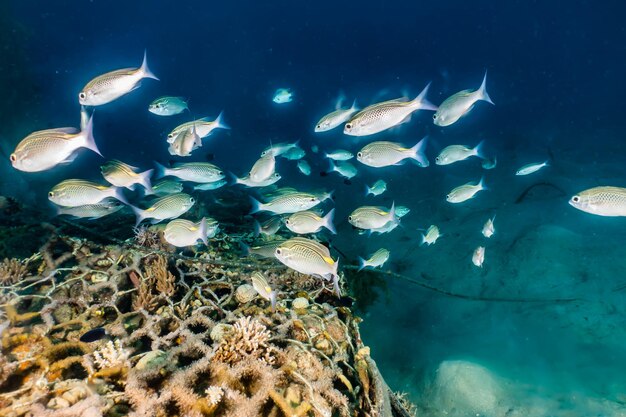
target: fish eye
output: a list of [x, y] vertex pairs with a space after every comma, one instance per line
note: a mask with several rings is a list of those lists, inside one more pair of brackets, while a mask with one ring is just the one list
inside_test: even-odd
[[347, 129], [352, 129], [352, 125], [351, 123], [347, 123], [345, 127]]
[[574, 196], [573, 198], [572, 196], [572, 200], [574, 203], [578, 203], [580, 201], [580, 197], [578, 196]]
[[286, 219], [285, 222], [285, 224], [290, 224], [290, 220], [288, 219]]
[[446, 197], [446, 199], [449, 199], [450, 198], [450, 194], [447, 194]]
[[437, 114], [433, 114], [433, 119], [436, 120], [437, 118]]
[[171, 134], [168, 134], [168, 138], [172, 138], [174, 136], [173, 133], [169, 133]]
[[280, 255], [282, 251], [280, 250], [282, 249], [276, 249], [275, 252], [277, 255]]
[[84, 99], [86, 98], [86, 94], [84, 92], [80, 92], [82, 93], [79, 93], [79, 99]]
[[54, 196], [54, 194], [51, 190], [48, 194], [49, 199], [50, 198]]
[[357, 154], [357, 158], [361, 158], [362, 156], [362, 152], [358, 152]]
[[311, 200], [309, 201], [314, 202], [316, 199], [317, 198], [313, 197], [309, 199]]
[[351, 221], [352, 221], [353, 217], [352, 216], [348, 216], [348, 220]]
[[16, 162], [17, 158], [16, 154], [11, 154], [10, 157], [10, 161], [12, 162]]
[[218, 175], [223, 175], [223, 172], [222, 171], [218, 171]]
[[189, 201], [191, 202], [189, 203], [195, 203], [195, 200], [192, 196]]

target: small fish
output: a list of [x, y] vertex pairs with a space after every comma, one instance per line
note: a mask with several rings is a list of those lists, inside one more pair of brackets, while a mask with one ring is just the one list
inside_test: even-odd
[[297, 166], [300, 172], [304, 175], [309, 176], [311, 173], [311, 167], [309, 163], [305, 160], [302, 160], [302, 159], [297, 162]]
[[287, 240], [283, 238], [277, 238], [272, 240], [262, 241], [256, 242], [249, 246], [240, 241], [240, 243], [244, 251], [247, 256], [252, 255], [256, 255], [265, 258], [275, 258], [275, 249]]
[[263, 150], [260, 156], [263, 157], [271, 152], [275, 157], [283, 154], [289, 151], [294, 148], [297, 148], [299, 141], [296, 141], [291, 143], [284, 142], [273, 144]]
[[402, 218], [403, 217], [411, 211], [411, 209], [405, 206], [396, 206], [395, 209], [395, 213], [398, 218]]
[[166, 176], [173, 176], [185, 181], [200, 183], [209, 183], [221, 180], [225, 177], [224, 173], [220, 168], [213, 164], [206, 162], [193, 162], [176, 164], [173, 168], [168, 168], [156, 162], [155, 162], [157, 174], [156, 177], [159, 178]]
[[179, 114], [188, 109], [189, 111], [188, 104], [184, 99], [180, 97], [165, 96], [156, 99], [149, 104], [148, 110], [152, 113], [156, 115], [163, 116], [170, 116]]
[[373, 142], [363, 147], [357, 154], [357, 160], [366, 165], [377, 168], [398, 165], [405, 159], [410, 158], [416, 161], [422, 167], [427, 167], [429, 163], [423, 151], [426, 144], [426, 138], [424, 138], [411, 148], [406, 148], [401, 144], [393, 142], [383, 141]]
[[19, 143], [9, 158], [12, 165], [15, 169], [26, 172], [36, 172], [48, 170], [60, 164], [64, 164], [73, 161], [76, 151], [81, 148], [87, 148], [102, 156], [96, 145], [93, 135], [93, 118], [89, 118], [83, 130], [79, 132], [73, 128], [61, 128], [44, 130], [31, 133]]
[[311, 149], [312, 152], [317, 154], [319, 151], [319, 146], [315, 145], [313, 145], [312, 144]]
[[354, 136], [365, 136], [374, 134], [386, 130], [403, 123], [410, 121], [411, 114], [418, 110], [437, 110], [437, 107], [427, 101], [426, 96], [430, 85], [429, 83], [413, 101], [405, 101], [405, 99], [397, 99], [371, 105], [356, 113], [351, 118], [344, 126], [344, 134]]
[[286, 159], [291, 160], [299, 160], [303, 158], [306, 154], [306, 152], [301, 148], [297, 146], [295, 146], [280, 155], [281, 156]]
[[422, 239], [420, 245], [422, 245], [426, 244], [430, 246], [430, 245], [435, 244], [438, 239], [441, 235], [439, 229], [436, 225], [432, 225], [427, 229], [425, 234], [422, 234]]
[[214, 190], [222, 187], [227, 184], [227, 180], [220, 180], [215, 182], [205, 183], [199, 184], [194, 186], [194, 190], [204, 190], [202, 191]]
[[378, 229], [382, 228], [389, 223], [400, 223], [395, 213], [395, 204], [392, 204], [392, 208], [388, 209], [383, 207], [367, 206], [363, 206], [356, 209], [349, 215], [348, 220], [351, 225], [361, 229]]
[[200, 239], [204, 244], [206, 246], [208, 246], [207, 235], [207, 222], [206, 218], [202, 218], [198, 223], [182, 219], [176, 219], [171, 221], [166, 225], [163, 236], [167, 242], [176, 247], [181, 247], [194, 246]]
[[321, 202], [328, 200], [332, 200], [333, 198], [334, 191], [330, 191], [330, 192], [324, 190], [320, 190], [322, 191], [311, 192], [316, 195], [320, 201]]
[[283, 223], [281, 216], [274, 216], [262, 223], [260, 223], [256, 220], [254, 220], [254, 235], [258, 236], [261, 234], [268, 236], [274, 235], [281, 227]]
[[299, 192], [279, 196], [266, 203], [262, 203], [251, 197], [252, 209], [251, 214], [262, 211], [268, 211], [277, 214], [289, 214], [310, 209], [318, 205], [321, 201], [316, 195], [309, 193]]
[[118, 200], [106, 199], [99, 203], [70, 207], [56, 206], [57, 210], [57, 215], [66, 215], [78, 218], [86, 218], [92, 220], [98, 219], [116, 212], [120, 210], [123, 206]]
[[151, 206], [145, 210], [135, 207], [131, 207], [135, 213], [136, 217], [136, 226], [146, 219], [152, 219], [152, 224], [165, 220], [178, 218], [189, 210], [194, 205], [195, 201], [193, 197], [185, 193], [177, 193], [161, 197], [153, 201]]
[[496, 159], [495, 155], [493, 159], [488, 158], [484, 158], [481, 163], [482, 168], [488, 170], [493, 169], [496, 167], [497, 163], [497, 157]]
[[349, 120], [351, 116], [359, 110], [356, 104], [356, 99], [350, 108], [344, 109], [338, 107], [332, 112], [322, 117], [318, 122], [315, 127], [314, 132], [319, 133], [328, 131], [334, 129]]
[[180, 193], [183, 189], [183, 185], [181, 182], [170, 180], [164, 179], [166, 180], [161, 180], [156, 183], [152, 184], [152, 192], [147, 191], [145, 195], [149, 195], [153, 194], [158, 196], [162, 196], [170, 194]]
[[337, 161], [346, 161], [351, 159], [355, 156], [352, 153], [346, 150], [339, 149], [325, 154], [326, 158]]
[[276, 290], [272, 289], [262, 272], [256, 271], [252, 273], [251, 279], [253, 287], [261, 297], [270, 302], [272, 310], [275, 310], [276, 305], [277, 295]]
[[336, 172], [340, 174], [344, 178], [350, 179], [357, 175], [358, 173], [357, 169], [354, 165], [349, 162], [345, 161], [338, 161], [336, 164], [332, 159], [328, 161], [330, 161], [329, 172]]
[[216, 129], [231, 129], [223, 120], [223, 112], [221, 112], [215, 120], [211, 120], [207, 117], [202, 118], [189, 122], [183, 123], [172, 130], [167, 137], [167, 142], [171, 144], [182, 132], [190, 130], [195, 126], [196, 132], [200, 138], [204, 138], [208, 136]]
[[113, 71], [99, 76], [90, 81], [82, 90], [78, 96], [80, 105], [93, 106], [97, 106], [109, 103], [138, 88], [142, 79], [149, 78], [160, 80], [149, 70], [147, 63], [145, 51], [141, 67], [137, 68], [130, 68]]
[[291, 102], [293, 98], [293, 94], [290, 89], [280, 88], [276, 90], [276, 91], [273, 98], [273, 102], [279, 104], [283, 104]]
[[301, 237], [294, 237], [284, 242], [275, 249], [275, 257], [282, 263], [288, 267], [298, 272], [309, 275], [317, 276], [328, 280], [332, 279], [335, 287], [335, 291], [339, 294], [338, 278], [338, 262], [331, 258], [328, 248], [316, 241]]
[[382, 194], [386, 191], [387, 187], [387, 183], [383, 180], [378, 180], [370, 187], [366, 185], [366, 196], [370, 194], [377, 196]]
[[97, 327], [86, 332], [80, 336], [79, 341], [85, 343], [89, 343], [100, 340], [108, 336], [106, 329], [103, 327]]
[[489, 238], [495, 233], [495, 228], [494, 224], [495, 218], [495, 214], [494, 217], [487, 220], [484, 225], [482, 229], [482, 233], [484, 237]]
[[479, 246], [474, 251], [472, 257], [472, 263], [476, 266], [480, 268], [482, 268], [484, 262], [485, 256], [485, 247]]
[[531, 174], [538, 171], [543, 168], [549, 166], [548, 161], [545, 161], [541, 163], [533, 163], [525, 165], [516, 171], [516, 175], [519, 176], [523, 176]]
[[202, 146], [202, 142], [201, 137], [197, 134], [197, 130], [195, 125], [190, 128], [191, 129], [184, 130], [177, 135], [171, 143], [168, 149], [169, 154], [184, 157], [190, 156], [192, 152]]
[[111, 187], [84, 180], [74, 179], [67, 179], [54, 186], [48, 194], [49, 200], [58, 205], [66, 207], [73, 207], [96, 204], [108, 197], [114, 198], [126, 204], [128, 204], [120, 188], [112, 186]]
[[434, 124], [443, 127], [451, 125], [459, 120], [463, 116], [469, 113], [477, 101], [485, 101], [493, 105], [494, 104], [487, 92], [486, 87], [487, 71], [485, 73], [482, 83], [478, 90], [464, 90], [454, 94], [446, 99], [439, 107], [437, 111], [433, 116]]
[[583, 191], [573, 196], [569, 201], [570, 205], [580, 210], [594, 215], [614, 217], [621, 216], [626, 216], [626, 188], [609, 186], [599, 186]]
[[390, 253], [387, 249], [381, 248], [375, 252], [366, 260], [359, 257], [359, 267], [358, 272], [365, 268], [371, 267], [372, 268], [382, 267], [387, 260], [389, 259]]
[[435, 161], [436, 165], [448, 165], [460, 161], [464, 160], [472, 156], [477, 156], [482, 159], [482, 147], [484, 142], [482, 141], [473, 148], [469, 148], [463, 145], [452, 145], [448, 146], [442, 150], [440, 154], [436, 157]]
[[482, 179], [476, 184], [470, 182], [455, 188], [446, 196], [446, 200], [451, 203], [460, 203], [470, 199], [474, 197], [479, 191], [486, 190], [486, 188], [484, 185], [484, 178], [480, 178]]
[[235, 180], [236, 184], [240, 184], [244, 185], [248, 187], [264, 187], [269, 186], [275, 183], [281, 179], [281, 175], [279, 173], [275, 173], [267, 179], [263, 181], [259, 182], [255, 182], [251, 180], [249, 174], [241, 178], [236, 177]]
[[275, 172], [276, 163], [274, 155], [270, 152], [263, 156], [258, 159], [254, 164], [250, 171], [249, 175], [250, 181], [257, 183], [262, 182], [270, 178]]
[[130, 189], [134, 189], [134, 184], [141, 184], [147, 191], [151, 190], [150, 178], [153, 172], [152, 169], [141, 172], [135, 172], [138, 169], [118, 160], [112, 160], [101, 166], [101, 172], [105, 180], [117, 187], [124, 187]]
[[336, 234], [335, 228], [333, 224], [335, 209], [332, 209], [323, 217], [314, 211], [309, 210], [297, 212], [285, 219], [285, 224], [288, 229], [297, 234], [310, 234], [319, 232], [324, 227], [328, 229], [331, 233]]

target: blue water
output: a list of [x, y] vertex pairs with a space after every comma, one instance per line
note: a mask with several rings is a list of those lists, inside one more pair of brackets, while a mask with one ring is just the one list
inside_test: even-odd
[[[398, 278], [385, 277], [377, 300], [363, 305], [363, 334], [392, 389], [407, 391], [411, 399], [427, 409], [426, 385], [441, 362], [459, 358], [483, 364], [500, 376], [525, 387], [512, 396], [521, 402], [525, 395], [552, 399], [547, 412], [611, 412], [570, 396], [622, 401], [625, 347], [623, 294], [626, 224], [618, 218], [595, 218], [567, 206], [569, 195], [596, 185], [626, 186], [623, 104], [626, 88], [626, 31], [623, 2], [492, 2], [488, 1], [388, 2], [366, 0], [359, 2], [145, 2], [15, 2], [1, 6], [4, 22], [0, 28], [0, 88], [10, 99], [0, 104], [0, 146], [5, 156], [32, 130], [79, 124], [78, 91], [94, 76], [114, 69], [139, 66], [144, 49], [151, 68], [162, 81], [144, 80], [142, 88], [95, 111], [95, 136], [103, 156], [147, 168], [155, 161], [183, 160], [169, 155], [164, 137], [173, 127], [192, 117], [223, 115], [232, 130], [214, 133], [189, 160], [208, 160], [238, 175], [243, 175], [270, 141], [298, 141], [308, 151], [313, 144], [326, 151], [341, 147], [354, 151], [375, 138], [350, 138], [337, 130], [316, 136], [314, 122], [331, 110], [340, 91], [363, 106], [377, 99], [416, 95], [431, 81], [430, 101], [438, 104], [455, 91], [477, 87], [488, 69], [488, 90], [496, 106], [479, 103], [470, 115], [448, 129], [433, 126], [430, 112], [418, 112], [410, 123], [375, 137], [413, 144], [428, 134], [430, 161], [447, 144], [473, 145], [484, 139], [487, 153], [498, 157], [498, 168], [485, 172], [475, 160], [444, 167], [418, 168], [412, 164], [380, 170], [359, 166], [360, 174], [348, 185], [335, 175], [319, 176], [328, 166], [319, 156], [309, 156], [314, 172], [309, 179], [298, 174], [294, 163], [280, 161], [281, 185], [334, 189], [339, 234], [333, 243], [353, 261], [383, 246], [393, 253], [386, 269], [450, 292], [484, 298], [478, 301], [445, 296]], [[15, 171], [7, 161], [0, 165], [1, 193], [44, 208], [43, 219], [53, 214], [47, 205], [46, 192], [61, 179], [73, 177], [98, 179], [101, 157], [84, 150], [73, 164], [34, 175]], [[355, 207], [376, 201], [388, 205], [393, 201], [413, 209], [397, 231], [369, 238], [357, 235], [344, 219]], [[192, 114], [163, 119], [146, 111], [150, 100], [165, 94], [187, 97]], [[484, 176], [489, 190], [466, 204], [454, 207], [445, 202], [445, 194], [455, 186]], [[552, 167], [532, 176], [519, 178], [512, 175], [522, 164], [552, 158]], [[419, 247], [420, 230], [437, 223], [445, 234], [435, 246]], [[387, 193], [376, 199], [363, 197], [364, 185], [381, 178], [389, 182]], [[294, 102], [279, 107], [270, 100], [280, 86], [295, 90]], [[487, 251], [484, 270], [470, 264], [471, 250], [485, 242]], [[479, 235], [483, 222], [496, 213], [497, 234], [488, 242]], [[517, 203], [524, 190], [535, 183], [550, 183], [536, 188]], [[575, 302], [551, 302], [561, 298], [576, 298]]]

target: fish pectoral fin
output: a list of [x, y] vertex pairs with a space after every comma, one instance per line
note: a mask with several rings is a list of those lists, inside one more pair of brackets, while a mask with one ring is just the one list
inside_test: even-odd
[[77, 157], [78, 153], [76, 152], [71, 153], [66, 159], [60, 162], [60, 164], [64, 165], [72, 163]]
[[410, 113], [410, 114], [406, 116], [403, 120], [402, 120], [397, 124], [402, 124], [407, 123], [411, 121], [412, 113]]

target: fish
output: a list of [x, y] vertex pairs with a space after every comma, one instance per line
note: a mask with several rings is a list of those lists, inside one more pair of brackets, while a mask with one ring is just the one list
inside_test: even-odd
[[273, 144], [263, 150], [260, 156], [263, 157], [271, 152], [275, 157], [283, 154], [289, 151], [294, 148], [298, 147], [299, 140], [291, 143], [284, 142]]
[[309, 193], [299, 192], [278, 196], [266, 203], [262, 203], [251, 197], [252, 207], [250, 214], [262, 211], [267, 211], [276, 214], [289, 214], [310, 209], [318, 205], [321, 201], [316, 195]]
[[97, 341], [102, 339], [108, 336], [107, 330], [103, 327], [97, 327], [86, 332], [80, 336], [79, 341], [85, 343], [89, 343]]
[[398, 218], [402, 218], [403, 217], [411, 211], [411, 209], [405, 206], [396, 206], [395, 209], [395, 213]]
[[427, 229], [425, 234], [422, 234], [422, 239], [420, 245], [422, 245], [426, 244], [430, 246], [430, 245], [435, 244], [439, 237], [441, 237], [440, 231], [438, 227], [436, 225], [432, 225]]
[[306, 154], [306, 152], [301, 148], [297, 146], [295, 146], [280, 155], [281, 156], [286, 159], [291, 160], [299, 160], [303, 158]]
[[319, 151], [319, 147], [316, 145], [312, 145], [311, 147], [311, 151], [314, 153], [318, 153]]
[[147, 78], [159, 80], [150, 70], [147, 63], [147, 54], [144, 52], [143, 62], [139, 68], [132, 68], [122, 69], [106, 73], [95, 78], [88, 82], [78, 95], [79, 103], [86, 106], [97, 106], [109, 103], [117, 99], [138, 88], [142, 79]]
[[65, 164], [73, 161], [76, 155], [76, 151], [81, 148], [87, 148], [102, 156], [95, 142], [93, 135], [93, 117], [91, 117], [80, 132], [73, 128], [66, 127], [33, 132], [22, 140], [17, 146], [9, 158], [12, 165], [15, 169], [26, 172], [37, 172], [49, 170], [60, 164]]
[[488, 158], [484, 158], [481, 163], [482, 168], [488, 170], [493, 169], [496, 167], [497, 163], [497, 157], [496, 159], [495, 155], [493, 159]]
[[197, 135], [201, 138], [204, 138], [208, 136], [216, 129], [231, 129], [223, 120], [223, 112], [220, 112], [218, 116], [214, 121], [207, 117], [205, 117], [189, 122], [184, 123], [174, 128], [167, 136], [167, 142], [171, 144], [182, 132], [190, 130], [195, 126]]
[[275, 249], [287, 240], [281, 237], [275, 239], [264, 241], [260, 241], [256, 242], [249, 246], [242, 242], [240, 244], [244, 250], [244, 251], [247, 256], [252, 255], [256, 255], [265, 258], [275, 258]]
[[265, 180], [260, 182], [255, 182], [250, 179], [250, 175], [247, 175], [241, 178], [235, 177], [235, 183], [244, 185], [248, 187], [264, 187], [269, 186], [275, 183], [281, 179], [281, 175], [275, 172], [275, 173]]
[[304, 175], [309, 176], [311, 173], [311, 167], [309, 163], [305, 160], [302, 160], [302, 159], [297, 162], [297, 166], [300, 172]]
[[108, 197], [114, 198], [125, 204], [128, 204], [122, 192], [122, 189], [114, 186], [107, 186], [84, 180], [76, 179], [68, 179], [59, 183], [52, 188], [48, 194], [49, 200], [58, 205], [66, 207], [74, 207], [100, 203], [100, 202]]
[[285, 241], [275, 249], [275, 258], [288, 267], [298, 272], [308, 275], [317, 276], [327, 280], [332, 280], [334, 284], [335, 290], [339, 296], [338, 273], [338, 261], [334, 260], [330, 255], [329, 248], [314, 240], [301, 237], [295, 237]]
[[366, 192], [365, 194], [366, 196], [370, 194], [377, 196], [382, 194], [386, 191], [387, 187], [387, 183], [383, 180], [378, 180], [370, 187], [366, 185]]
[[254, 164], [250, 171], [249, 175], [250, 181], [257, 183], [262, 182], [270, 178], [275, 172], [276, 163], [274, 155], [270, 152], [263, 156], [258, 159]]
[[325, 154], [326, 158], [337, 161], [346, 161], [351, 159], [355, 156], [352, 153], [346, 150], [339, 149]]
[[482, 179], [476, 184], [470, 182], [455, 188], [446, 196], [446, 200], [451, 203], [460, 203], [468, 200], [473, 198], [477, 192], [488, 189], [484, 185], [484, 178], [480, 178]]
[[358, 173], [357, 169], [354, 165], [349, 162], [345, 161], [339, 161], [335, 163], [331, 158], [329, 168], [329, 172], [336, 172], [340, 174], [344, 178], [350, 179], [357, 175]]
[[433, 116], [433, 120], [435, 125], [443, 127], [449, 126], [455, 123], [462, 117], [469, 113], [478, 101], [485, 101], [493, 105], [494, 104], [486, 90], [487, 71], [485, 71], [484, 77], [481, 85], [478, 90], [463, 90], [452, 95], [441, 103], [437, 111]]
[[435, 158], [436, 165], [448, 165], [460, 161], [464, 160], [472, 156], [476, 156], [482, 159], [482, 147], [484, 142], [482, 141], [473, 148], [469, 148], [463, 145], [452, 145], [448, 146], [442, 150], [440, 154]]
[[485, 247], [481, 246], [478, 246], [474, 251], [472, 257], [472, 263], [476, 266], [480, 268], [482, 268], [484, 262], [485, 256]]
[[349, 223], [355, 227], [362, 229], [379, 229], [384, 227], [388, 223], [400, 223], [395, 213], [395, 204], [394, 202], [389, 210], [383, 207], [367, 206], [363, 206], [356, 209], [348, 216]]
[[215, 182], [205, 183], [199, 184], [194, 186], [194, 190], [201, 190], [205, 191], [218, 189], [222, 187], [227, 184], [227, 180], [220, 180]]
[[155, 161], [156, 169], [156, 177], [159, 178], [166, 176], [173, 176], [184, 181], [199, 183], [209, 183], [219, 181], [225, 178], [225, 174], [220, 168], [213, 164], [206, 162], [193, 162], [176, 164], [172, 168], [168, 168]]
[[205, 246], [208, 246], [207, 233], [207, 222], [206, 218], [202, 218], [198, 223], [183, 219], [175, 219], [171, 221], [166, 225], [163, 236], [165, 240], [173, 246], [180, 247], [194, 246], [198, 240], [201, 240]]
[[152, 188], [151, 192], [147, 190], [145, 195], [149, 195], [153, 194], [158, 196], [162, 196], [182, 192], [183, 188], [183, 184], [180, 182], [166, 179], [158, 181], [157, 183], [152, 184]]
[[487, 220], [484, 225], [482, 229], [482, 233], [485, 238], [490, 238], [495, 232], [495, 228], [494, 224], [495, 218], [495, 214], [494, 217]]
[[55, 206], [57, 215], [66, 215], [78, 218], [86, 218], [92, 220], [98, 219], [116, 212], [120, 210], [123, 206], [119, 201], [107, 198], [98, 203], [77, 206], [73, 207]]
[[523, 176], [531, 174], [538, 171], [543, 168], [549, 166], [548, 160], [543, 162], [539, 163], [532, 163], [525, 165], [516, 171], [516, 176]]
[[274, 216], [262, 223], [254, 219], [254, 235], [257, 236], [261, 234], [268, 236], [272, 236], [282, 227], [283, 221], [281, 216]]
[[335, 209], [331, 209], [326, 215], [322, 217], [314, 211], [308, 210], [294, 213], [285, 219], [285, 226], [291, 231], [298, 234], [310, 234], [319, 232], [324, 227], [328, 229], [333, 234], [337, 234], [333, 222]]
[[568, 204], [584, 212], [600, 216], [617, 217], [626, 216], [626, 188], [610, 186], [599, 186], [581, 192], [571, 197]]
[[355, 113], [359, 110], [356, 103], [355, 99], [351, 107], [347, 109], [344, 109], [339, 106], [332, 112], [322, 117], [317, 123], [313, 131], [317, 133], [326, 132], [332, 130], [344, 123], [348, 121], [351, 117]]
[[173, 155], [184, 157], [190, 156], [192, 152], [202, 146], [202, 142], [201, 137], [197, 134], [197, 130], [195, 124], [191, 129], [185, 130], [179, 133], [173, 140], [168, 148], [168, 152]]
[[371, 267], [372, 268], [382, 267], [390, 257], [390, 253], [386, 248], [381, 248], [375, 252], [366, 260], [359, 257], [359, 267], [358, 272], [365, 268]]
[[430, 84], [430, 82], [415, 99], [411, 101], [407, 101], [404, 99], [396, 99], [374, 104], [367, 107], [353, 115], [345, 125], [343, 133], [347, 135], [356, 136], [366, 136], [381, 132], [403, 123], [410, 121], [411, 114], [418, 110], [438, 110], [436, 106], [427, 101], [426, 97]]
[[282, 88], [278, 88], [280, 89], [277, 89], [273, 97], [273, 102], [279, 104], [283, 104], [291, 102], [293, 98], [293, 94], [290, 89]]
[[377, 168], [398, 165], [403, 161], [408, 158], [415, 160], [422, 167], [426, 167], [430, 165], [423, 151], [426, 144], [426, 138], [424, 138], [411, 148], [405, 148], [402, 144], [393, 142], [383, 141], [373, 142], [363, 147], [357, 154], [357, 160], [365, 165]]
[[259, 271], [256, 271], [252, 273], [251, 279], [253, 287], [261, 297], [270, 302], [272, 310], [275, 310], [277, 298], [277, 294], [276, 290], [273, 290], [267, 281], [263, 273]]
[[183, 98], [179, 97], [168, 96], [164, 96], [154, 100], [149, 104], [148, 109], [151, 113], [161, 116], [170, 116], [179, 114], [186, 110], [189, 110], [187, 102]]
[[151, 185], [150, 178], [154, 170], [150, 169], [143, 172], [136, 172], [137, 168], [127, 164], [118, 160], [111, 160], [101, 166], [101, 172], [105, 180], [116, 187], [124, 187], [130, 189], [134, 189], [134, 184], [139, 184], [149, 191], [151, 190]]
[[189, 210], [195, 203], [195, 199], [186, 193], [177, 193], [164, 196], [154, 200], [149, 208], [143, 209], [131, 206], [136, 216], [136, 226], [146, 219], [151, 219], [152, 224], [165, 220], [178, 218]]

